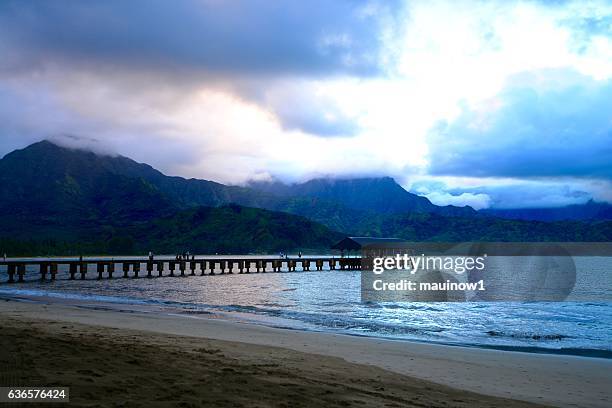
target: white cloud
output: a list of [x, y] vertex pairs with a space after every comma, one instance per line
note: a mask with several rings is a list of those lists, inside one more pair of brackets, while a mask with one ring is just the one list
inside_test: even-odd
[[482, 194], [462, 193], [458, 195], [454, 195], [442, 192], [433, 192], [425, 195], [433, 204], [441, 206], [451, 205], [458, 206], [469, 206], [477, 210], [490, 207], [491, 198], [486, 194]]
[[408, 190], [414, 193], [428, 197], [433, 202], [440, 205], [444, 203], [459, 205], [473, 205], [477, 208], [528, 208], [557, 207], [575, 204], [582, 204], [590, 200], [612, 202], [612, 181], [606, 180], [588, 180], [576, 178], [539, 178], [535, 179], [503, 178], [438, 177], [424, 176], [415, 178], [405, 185]]

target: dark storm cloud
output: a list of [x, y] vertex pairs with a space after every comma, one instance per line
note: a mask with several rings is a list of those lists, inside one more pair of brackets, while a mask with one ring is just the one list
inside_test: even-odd
[[608, 179], [612, 178], [612, 81], [603, 82], [580, 77], [569, 80], [567, 86], [543, 89], [536, 86], [510, 88], [499, 96], [502, 107], [483, 111], [465, 109], [460, 117], [452, 123], [439, 126], [431, 135], [430, 146], [436, 153], [431, 162], [430, 174], [481, 177], [584, 177]]
[[[81, 86], [88, 81], [110, 89], [123, 89], [124, 96], [165, 93], [177, 99], [199, 88], [217, 89], [266, 108], [276, 116], [284, 129], [299, 130], [318, 136], [352, 136], [359, 130], [353, 118], [345, 115], [332, 104], [309, 93], [308, 87], [284, 92], [281, 98], [269, 94], [285, 83], [313, 80], [324, 80], [337, 76], [382, 76], [387, 58], [381, 58], [384, 31], [393, 30], [402, 11], [402, 2], [338, 0], [281, 1], [252, 0], [246, 1], [195, 0], [171, 1], [152, 0], [108, 1], [74, 0], [38, 1], [0, 1], [0, 82], [20, 78], [20, 91], [28, 93], [26, 82], [31, 81], [42, 92]], [[19, 132], [20, 127], [8, 129], [0, 123], [4, 133]]]
[[259, 0], [239, 1], [195, 0], [173, 1], [151, 0], [116, 0], [100, 1], [78, 0], [34, 1], [9, 1], [0, 2], [0, 51], [3, 55], [0, 67], [19, 70], [57, 62], [95, 63], [165, 70], [180, 66], [192, 69], [226, 74], [303, 75], [331, 75], [335, 74], [372, 75], [380, 71], [381, 30], [392, 23], [389, 19], [400, 7], [396, 2], [374, 2], [310, 0], [306, 1], [273, 1]]

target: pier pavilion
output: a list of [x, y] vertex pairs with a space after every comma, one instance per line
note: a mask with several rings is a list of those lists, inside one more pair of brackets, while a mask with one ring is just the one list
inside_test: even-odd
[[[332, 250], [338, 250], [343, 254], [360, 253], [369, 248], [373, 250], [379, 250], [392, 249], [400, 247], [406, 243], [406, 241], [398, 238], [386, 238], [364, 237], [346, 237], [331, 247]], [[382, 252], [377, 255], [384, 255]]]

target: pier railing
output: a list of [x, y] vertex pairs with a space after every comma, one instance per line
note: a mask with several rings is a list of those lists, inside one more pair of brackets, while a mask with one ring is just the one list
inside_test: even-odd
[[241, 274], [275, 272], [317, 271], [330, 270], [361, 270], [361, 258], [310, 257], [300, 258], [203, 258], [193, 257], [186, 259], [167, 259], [153, 257], [151, 258], [123, 258], [119, 259], [99, 258], [52, 258], [14, 259], [0, 260], [0, 267], [6, 266], [7, 283], [22, 282], [26, 281], [26, 276], [37, 274], [39, 279], [43, 281], [54, 281], [60, 274], [70, 280], [91, 278], [100, 279], [127, 278], [137, 278], [142, 277], [151, 278], [167, 276], [199, 276], [236, 273]]

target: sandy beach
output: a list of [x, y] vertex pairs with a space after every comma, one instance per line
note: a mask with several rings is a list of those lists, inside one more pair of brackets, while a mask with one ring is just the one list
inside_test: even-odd
[[198, 316], [151, 313], [126, 306], [57, 303], [41, 300], [34, 302], [3, 299], [0, 303], [2, 385], [67, 385], [71, 387], [71, 405], [88, 406], [394, 406], [518, 407], [539, 405], [594, 407], [609, 407], [612, 361], [603, 359], [522, 353], [385, 340], [351, 336], [280, 329]]

